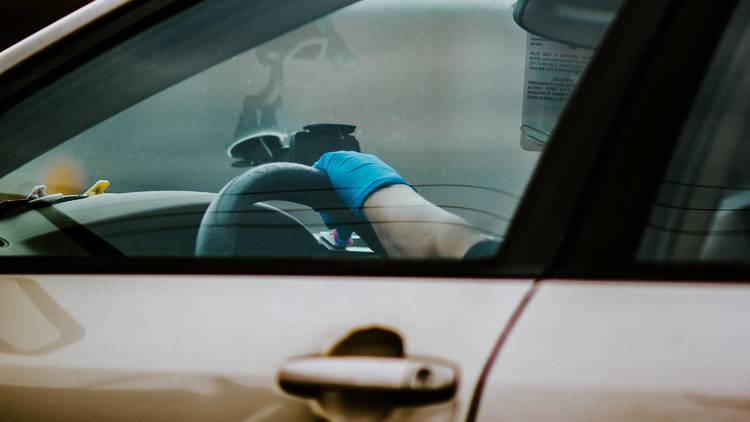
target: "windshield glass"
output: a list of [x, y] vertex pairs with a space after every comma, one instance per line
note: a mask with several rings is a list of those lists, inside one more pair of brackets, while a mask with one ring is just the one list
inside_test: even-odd
[[[341, 9], [290, 30], [259, 15], [254, 2], [220, 1], [202, 3], [126, 41], [32, 96], [0, 117], [4, 149], [13, 141], [0, 184], [5, 199], [25, 198], [35, 186], [47, 186], [40, 196], [62, 193], [65, 200], [47, 198], [51, 208], [91, 231], [125, 255], [193, 255], [208, 206], [230, 180], [269, 162], [313, 164], [323, 153], [339, 149], [357, 149], [384, 161], [427, 202], [401, 206], [390, 198], [376, 206], [394, 209], [415, 207], [427, 214], [404, 216], [415, 224], [430, 222], [428, 232], [448, 232], [436, 242], [448, 242], [462, 235], [440, 227], [462, 227], [475, 233], [474, 241], [491, 241], [489, 256], [500, 244], [546, 139], [530, 148], [521, 127], [528, 126], [529, 101], [549, 94], [554, 115], [542, 118], [541, 133], [548, 135], [591, 51], [559, 44], [540, 46], [544, 40], [526, 33], [513, 21], [513, 0], [424, 1], [364, 0]], [[348, 257], [370, 254], [374, 246], [357, 236], [370, 221], [360, 208], [351, 210], [361, 221], [349, 224], [356, 234], [346, 240], [350, 229], [331, 234], [330, 229], [346, 225], [321, 216], [314, 200], [289, 202], [290, 198], [263, 196], [264, 210], [252, 204], [225, 204], [220, 213], [260, 212], [251, 222], [209, 223], [229, 227], [221, 236], [255, 238], [254, 243], [303, 243], [306, 236], [316, 243], [297, 252], [280, 245], [278, 254]], [[1, 217], [10, 232], [5, 254], [77, 254], [76, 246], [58, 250], [53, 240], [70, 235], [59, 232], [60, 224], [34, 207]], [[530, 82], [529, 63], [539, 63], [533, 50], [572, 62], [565, 87], [545, 85], [538, 65]], [[257, 246], [244, 251], [233, 241], [226, 251], [214, 249], [209, 253], [227, 256], [259, 254]], [[256, 230], [240, 235], [235, 226], [275, 225], [290, 236]], [[110, 182], [105, 194], [73, 198], [101, 179]], [[275, 32], [281, 33], [260, 44], [251, 39]], [[375, 229], [382, 243], [391, 244], [388, 232]], [[432, 216], [428, 203], [448, 213]], [[306, 125], [323, 124], [341, 125], [305, 130]], [[285, 18], [281, 10], [269, 14], [280, 22]], [[408, 223], [398, 230], [412, 237]], [[235, 25], [229, 18], [244, 19], [243, 25]], [[377, 217], [398, 220], [402, 214]], [[338, 169], [320, 168], [330, 176]], [[372, 191], [362, 199], [376, 199]], [[341, 208], [351, 207], [345, 197]], [[273, 186], [282, 192], [290, 186]]]

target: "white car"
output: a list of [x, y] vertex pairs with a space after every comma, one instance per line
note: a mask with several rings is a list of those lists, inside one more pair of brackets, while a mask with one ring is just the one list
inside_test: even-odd
[[[0, 53], [0, 420], [202, 420], [579, 421], [750, 420], [750, 195], [749, 148], [750, 106], [750, 1], [486, 0], [282, 0], [97, 0]], [[500, 247], [497, 253], [475, 259], [395, 259], [372, 228], [389, 221], [367, 221], [350, 216], [322, 172], [309, 168], [325, 151], [358, 150], [379, 156], [410, 181], [421, 196], [457, 217], [461, 227]], [[356, 233], [343, 243], [328, 226], [349, 227]], [[344, 220], [322, 220], [319, 210]]]

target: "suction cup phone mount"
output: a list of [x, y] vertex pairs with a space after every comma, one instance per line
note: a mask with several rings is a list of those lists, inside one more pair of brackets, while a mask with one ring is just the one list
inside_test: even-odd
[[310, 166], [326, 152], [344, 150], [361, 152], [359, 141], [351, 134], [357, 129], [355, 125], [335, 124], [324, 123], [304, 126], [302, 131], [296, 132], [288, 136], [280, 133], [270, 132], [259, 133], [241, 139], [232, 144], [227, 151], [228, 156], [238, 161], [232, 163], [232, 167], [250, 167], [271, 162], [292, 162]]

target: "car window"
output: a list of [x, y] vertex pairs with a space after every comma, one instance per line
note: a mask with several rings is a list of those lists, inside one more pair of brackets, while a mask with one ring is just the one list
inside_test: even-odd
[[747, 25], [750, 18], [750, 1], [741, 1], [713, 58], [664, 176], [639, 248], [638, 259], [643, 262], [750, 262], [750, 172], [747, 165], [750, 154], [750, 80], [746, 71], [750, 61], [750, 32]]
[[[232, 202], [218, 201], [223, 223], [205, 219], [206, 210], [229, 181], [271, 162], [295, 162], [310, 166], [326, 150], [355, 149], [377, 156], [403, 176], [424, 199], [457, 217], [446, 224], [461, 226], [494, 243], [484, 248], [490, 256], [500, 244], [553, 125], [592, 51], [549, 41], [526, 32], [513, 21], [514, 0], [476, 0], [471, 2], [364, 0], [256, 43], [248, 39], [265, 30], [252, 2], [226, 1], [203, 2], [109, 50], [41, 90], [0, 117], [4, 146], [9, 155], [0, 177], [0, 191], [8, 201], [3, 212], [4, 255], [87, 255], [97, 250], [136, 256], [193, 256], [200, 248], [202, 228], [212, 231], [203, 243], [226, 242], [245, 245], [206, 253], [224, 255], [368, 257], [378, 250], [362, 221], [329, 221], [340, 206], [304, 203], [317, 190], [292, 183], [265, 187], [258, 204], [234, 203], [248, 192], [227, 193]], [[347, 243], [348, 231], [330, 232], [332, 225], [355, 230]], [[305, 191], [293, 198], [268, 191]], [[239, 51], [224, 58], [218, 53], [232, 47]], [[544, 115], [535, 121], [534, 106]], [[417, 217], [410, 225], [426, 224]], [[327, 211], [325, 222], [318, 211]]]

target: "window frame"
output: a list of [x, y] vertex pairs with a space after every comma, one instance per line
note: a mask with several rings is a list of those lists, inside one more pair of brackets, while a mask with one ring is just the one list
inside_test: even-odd
[[747, 280], [747, 268], [735, 265], [695, 263], [672, 263], [656, 264], [635, 262], [639, 244], [663, 175], [669, 162], [710, 62], [738, 1], [721, 2], [709, 8], [699, 1], [686, 0], [671, 3], [659, 32], [652, 42], [652, 50], [646, 53], [649, 63], [642, 67], [633, 91], [620, 107], [619, 116], [602, 136], [611, 137], [596, 160], [595, 167], [566, 233], [555, 266], [549, 270], [549, 276], [562, 278], [706, 281], [710, 280], [737, 281]]
[[[632, 90], [641, 84], [644, 73], [650, 67], [651, 40], [663, 36], [665, 21], [670, 18], [679, 0], [666, 0], [662, 2], [627, 2], [602, 43], [603, 54], [596, 56], [564, 114], [549, 146], [540, 158], [510, 227], [499, 255], [493, 259], [467, 262], [443, 261], [414, 261], [348, 260], [333, 262], [329, 260], [251, 258], [247, 259], [137, 258], [3, 257], [1, 273], [38, 273], [247, 274], [362, 275], [494, 278], [501, 277], [540, 277], [563, 272], [569, 257], [590, 250], [589, 246], [571, 242], [579, 230], [578, 213], [598, 203], [592, 199], [590, 178], [601, 172], [602, 165], [591, 166], [611, 149], [608, 136], [621, 121], [615, 117], [633, 100]], [[199, 1], [156, 0], [148, 1], [135, 0], [64, 38], [0, 76], [0, 113], [4, 110], [107, 49], [193, 5]], [[304, 4], [308, 19], [324, 15], [354, 1], [337, 0], [321, 5], [298, 0], [271, 1], [260, 0], [277, 9]], [[598, 119], [592, 124], [578, 125], [594, 108]], [[601, 90], [599, 86], [615, 86], [614, 92]], [[647, 17], [633, 27], [631, 23], [641, 16]], [[590, 227], [586, 224], [580, 224], [582, 230]], [[556, 210], [551, 217], [548, 209]]]

